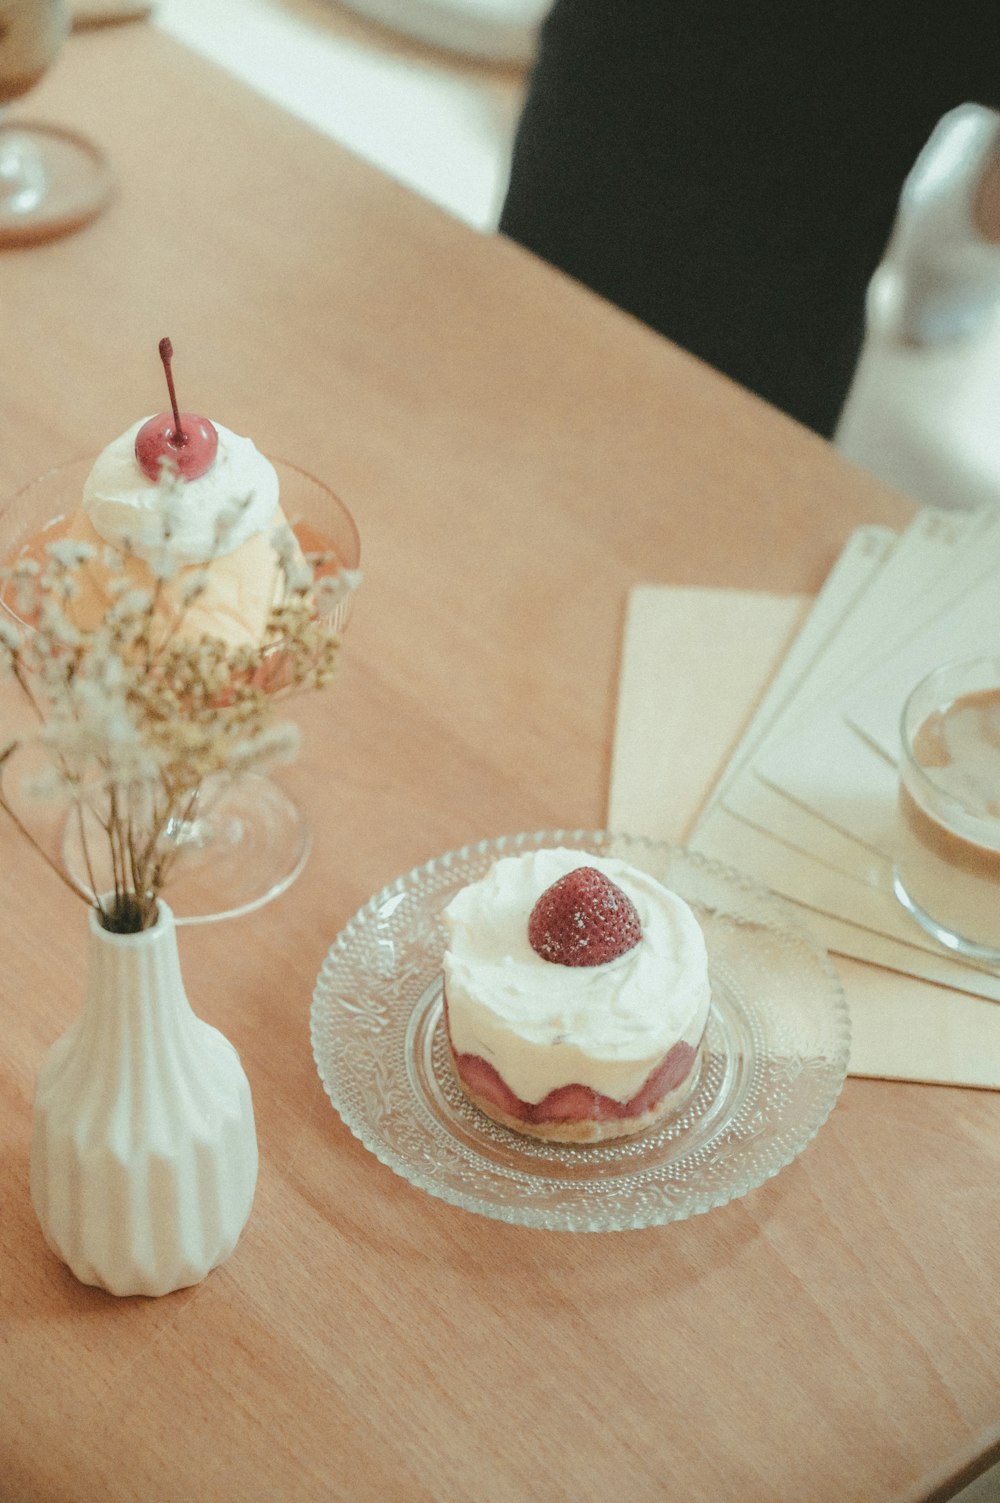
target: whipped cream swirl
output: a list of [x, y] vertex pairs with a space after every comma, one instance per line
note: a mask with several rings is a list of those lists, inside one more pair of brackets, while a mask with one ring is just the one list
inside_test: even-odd
[[280, 500], [277, 472], [251, 441], [216, 423], [219, 450], [208, 472], [194, 479], [157, 484], [146, 476], [135, 457], [135, 440], [144, 418], [110, 443], [98, 457], [83, 487], [83, 509], [95, 531], [107, 543], [153, 564], [167, 555], [176, 568], [203, 564], [232, 552], [251, 537], [271, 529]]
[[[690, 906], [650, 875], [619, 860], [558, 847], [499, 859], [483, 879], [461, 890], [443, 911], [450, 941], [443, 962], [451, 1041], [456, 1053], [475, 1054], [491, 1063], [515, 1094], [533, 1104], [561, 1085], [580, 1083], [620, 1101], [629, 1101], [678, 1040], [698, 1044], [707, 1019], [710, 997], [705, 939]], [[643, 930], [639, 944], [617, 959], [594, 967], [568, 967], [546, 961], [530, 947], [527, 921], [536, 900], [553, 882], [580, 865], [592, 865], [620, 886], [635, 904]]]

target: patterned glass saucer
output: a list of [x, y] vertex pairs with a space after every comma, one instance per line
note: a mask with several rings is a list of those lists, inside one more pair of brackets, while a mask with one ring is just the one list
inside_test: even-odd
[[[325, 1090], [347, 1126], [379, 1160], [417, 1187], [456, 1206], [502, 1221], [548, 1230], [607, 1231], [640, 1228], [680, 1220], [722, 1205], [760, 1185], [799, 1155], [830, 1115], [846, 1075], [850, 1040], [848, 1011], [839, 980], [824, 952], [785, 903], [730, 868], [665, 844], [612, 834], [577, 830], [540, 832], [490, 840], [444, 855], [399, 878], [365, 904], [334, 941], [317, 978], [311, 1013], [312, 1049]], [[549, 845], [620, 858], [649, 872], [691, 904], [706, 934], [713, 997], [702, 1063], [678, 1112], [644, 1135], [583, 1146], [536, 1142], [493, 1123], [468, 1102], [451, 1073], [445, 1034], [440, 974], [445, 937], [441, 911], [461, 887], [482, 877], [496, 859]]]

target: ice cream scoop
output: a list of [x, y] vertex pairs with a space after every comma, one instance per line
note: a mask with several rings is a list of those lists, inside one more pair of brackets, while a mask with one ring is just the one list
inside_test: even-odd
[[[81, 507], [69, 520], [66, 536], [97, 548], [97, 555], [77, 570], [78, 594], [65, 606], [72, 621], [82, 629], [96, 629], [114, 600], [122, 575], [132, 587], [157, 591], [156, 620], [181, 640], [217, 637], [231, 647], [259, 646], [266, 634], [269, 616], [284, 592], [284, 575], [272, 541], [275, 531], [288, 525], [279, 502], [279, 479], [273, 466], [249, 440], [217, 424], [218, 448], [214, 462], [204, 474], [188, 481], [166, 474], [155, 484], [144, 472], [135, 454], [135, 439], [143, 424], [139, 421], [110, 443], [97, 458], [85, 482]], [[202, 575], [203, 587], [194, 602], [187, 599], [193, 575]]]
[[178, 567], [208, 563], [222, 554], [233, 551], [254, 534], [270, 529], [279, 505], [279, 482], [274, 468], [250, 440], [220, 425], [212, 425], [217, 435], [217, 449], [213, 463], [202, 475], [172, 483], [169, 474], [152, 481], [136, 457], [135, 440], [147, 420], [140, 420], [105, 447], [96, 460], [83, 488], [83, 511], [101, 540], [155, 565], [166, 555]]

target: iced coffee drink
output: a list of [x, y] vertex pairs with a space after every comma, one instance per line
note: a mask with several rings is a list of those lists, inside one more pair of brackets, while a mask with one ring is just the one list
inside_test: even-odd
[[943, 666], [932, 673], [912, 693], [903, 714], [897, 846], [894, 881], [897, 896], [927, 931], [954, 951], [1000, 965], [1000, 654]]

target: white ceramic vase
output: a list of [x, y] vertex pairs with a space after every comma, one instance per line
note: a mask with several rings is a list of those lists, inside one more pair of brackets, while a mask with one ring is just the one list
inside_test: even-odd
[[86, 992], [81, 1016], [52, 1047], [42, 1063], [36, 1087], [31, 1156], [31, 1197], [47, 1243], [82, 1282], [103, 1287], [115, 1295], [159, 1295], [196, 1283], [231, 1254], [250, 1213], [257, 1178], [258, 1154], [250, 1089], [236, 1051], [220, 1032], [196, 1016], [188, 1002], [181, 973], [173, 914], [161, 900], [155, 926], [128, 936], [106, 931], [91, 911]]

